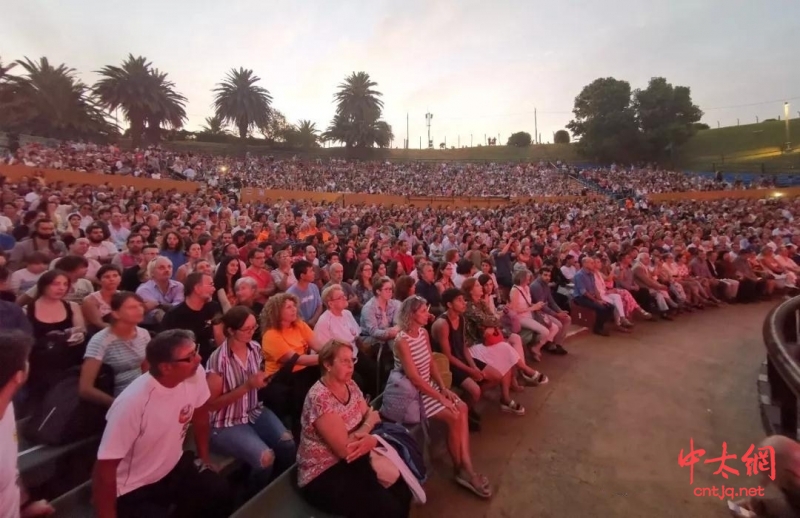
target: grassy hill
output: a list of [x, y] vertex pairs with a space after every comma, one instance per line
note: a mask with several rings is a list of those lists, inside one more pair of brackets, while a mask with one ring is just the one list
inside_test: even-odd
[[[274, 149], [264, 146], [247, 146], [246, 150], [254, 154], [292, 155], [297, 154], [315, 157], [343, 157], [347, 156], [375, 160], [429, 160], [462, 161], [478, 160], [485, 161], [519, 161], [560, 160], [570, 162], [580, 161], [572, 145], [535, 145], [524, 148], [501, 146], [489, 146], [455, 149], [407, 149], [383, 149], [353, 150], [349, 152], [343, 148], [319, 148], [308, 151]], [[240, 154], [243, 149], [235, 144], [229, 144], [188, 141], [172, 141], [164, 144], [171, 149], [187, 152], [197, 152], [221, 154]]]
[[677, 157], [678, 165], [686, 169], [711, 171], [714, 165], [725, 170], [745, 170], [758, 172], [763, 164], [766, 171], [783, 172], [800, 171], [800, 119], [792, 119], [790, 123], [790, 137], [793, 142], [794, 151], [790, 153], [781, 152], [785, 142], [785, 121], [775, 121], [705, 130], [700, 131], [681, 148]]

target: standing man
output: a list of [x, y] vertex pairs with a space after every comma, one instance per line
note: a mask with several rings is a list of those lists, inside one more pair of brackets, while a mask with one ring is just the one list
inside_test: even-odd
[[[232, 496], [226, 482], [211, 467], [209, 452], [210, 429], [208, 411], [204, 406], [210, 395], [200, 357], [192, 333], [184, 330], [173, 330], [159, 334], [148, 343], [145, 355], [150, 370], [135, 380], [116, 398], [107, 415], [107, 423], [98, 452], [98, 459], [94, 467], [92, 490], [94, 507], [99, 518], [148, 516], [157, 517], [175, 516], [227, 517], [232, 509]], [[190, 451], [183, 452], [183, 443], [190, 423], [192, 423], [199, 459]]]

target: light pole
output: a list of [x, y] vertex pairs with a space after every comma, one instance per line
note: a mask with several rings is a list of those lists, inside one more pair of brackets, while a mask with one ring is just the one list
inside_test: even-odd
[[429, 112], [425, 115], [428, 132], [428, 148], [432, 147], [430, 135], [430, 131], [431, 121], [433, 116], [434, 115]]
[[790, 131], [790, 106], [788, 101], [784, 103], [785, 132], [786, 134], [786, 150], [787, 152], [791, 150]]

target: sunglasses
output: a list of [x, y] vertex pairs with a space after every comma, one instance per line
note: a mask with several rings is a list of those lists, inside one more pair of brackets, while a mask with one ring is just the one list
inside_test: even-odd
[[188, 356], [184, 358], [174, 359], [170, 360], [170, 362], [185, 363], [189, 363], [193, 362], [198, 355], [199, 353], [199, 344], [195, 344], [195, 350]]

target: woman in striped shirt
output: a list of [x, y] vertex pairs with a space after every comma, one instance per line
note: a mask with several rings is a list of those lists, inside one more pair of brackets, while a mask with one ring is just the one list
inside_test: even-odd
[[211, 354], [206, 366], [207, 379], [211, 395], [208, 404], [211, 415], [211, 448], [222, 454], [234, 457], [248, 464], [251, 469], [251, 491], [256, 492], [267, 485], [271, 479], [292, 465], [295, 461], [296, 447], [291, 434], [274, 413], [259, 402], [257, 391], [268, 384], [270, 376], [264, 373], [261, 367], [263, 360], [260, 343], [251, 339], [257, 327], [256, 319], [251, 310], [243, 306], [234, 306], [221, 317], [226, 340]]
[[431, 418], [445, 422], [448, 428], [447, 443], [455, 471], [455, 481], [481, 498], [490, 498], [492, 494], [488, 479], [473, 470], [469, 441], [467, 405], [451, 391], [446, 389], [438, 370], [432, 366], [433, 362], [429, 336], [424, 327], [429, 321], [428, 303], [422, 297], [412, 296], [403, 302], [396, 317], [399, 330], [395, 344], [395, 370], [400, 370], [420, 393], [425, 418]]

